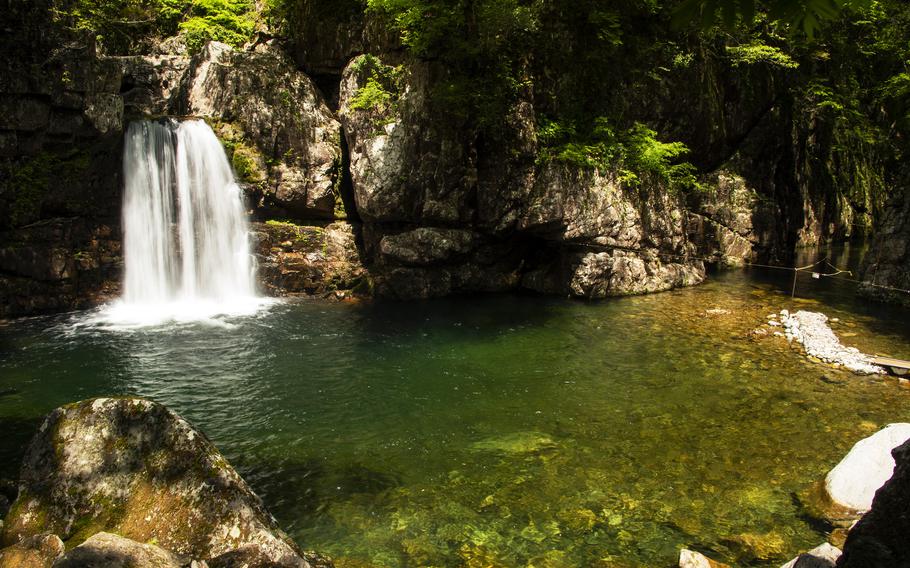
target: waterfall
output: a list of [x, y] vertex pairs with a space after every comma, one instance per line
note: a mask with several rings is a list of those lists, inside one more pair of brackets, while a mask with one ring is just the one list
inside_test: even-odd
[[153, 324], [175, 320], [210, 320], [213, 316], [249, 314], [261, 304], [255, 293], [254, 264], [250, 249], [248, 224], [242, 194], [219, 141], [206, 122], [197, 120], [179, 121], [133, 121], [126, 134], [123, 163], [124, 180], [123, 215], [125, 273], [122, 299], [109, 308], [106, 319], [129, 324]]

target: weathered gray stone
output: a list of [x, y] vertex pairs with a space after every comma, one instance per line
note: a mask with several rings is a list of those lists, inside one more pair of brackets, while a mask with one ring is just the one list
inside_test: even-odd
[[39, 130], [48, 126], [50, 114], [50, 106], [45, 102], [36, 98], [20, 97], [0, 97], [0, 129], [8, 130], [29, 131]]
[[104, 532], [95, 534], [76, 547], [67, 552], [53, 564], [54, 568], [181, 568], [185, 563], [177, 556], [157, 546], [150, 544], [144, 544], [116, 535]]
[[283, 222], [253, 223], [260, 279], [270, 294], [277, 295], [304, 293], [318, 295], [339, 292], [365, 292], [368, 287], [367, 272], [360, 259], [353, 228], [348, 222], [335, 222], [324, 227], [301, 225]]
[[406, 264], [419, 265], [427, 265], [449, 260], [458, 255], [464, 254], [472, 250], [476, 235], [470, 231], [453, 229], [442, 229], [426, 227], [422, 227], [412, 231], [391, 235], [384, 236], [380, 241], [379, 247], [381, 254]]
[[837, 560], [842, 554], [841, 550], [828, 543], [823, 544], [805, 553], [803, 553], [782, 566], [781, 568], [834, 568]]
[[124, 106], [123, 99], [118, 94], [110, 93], [94, 93], [86, 98], [85, 105], [84, 115], [97, 131], [102, 134], [106, 134], [110, 132], [115, 132], [119, 133], [123, 128], [123, 120]]
[[41, 221], [14, 231], [0, 232], [0, 267], [4, 273], [0, 278], [0, 317], [13, 316], [71, 309], [76, 306], [94, 305], [116, 292], [119, 282], [120, 242], [114, 228], [103, 224], [92, 226], [73, 218]]
[[[301, 217], [333, 218], [335, 211], [335, 185], [340, 179], [341, 150], [340, 145], [340, 127], [310, 79], [296, 70], [279, 49], [270, 45], [258, 45], [254, 51], [239, 52], [223, 44], [211, 41], [192, 59], [187, 74], [183, 77], [179, 99], [172, 102], [171, 108], [180, 114], [193, 115], [236, 124], [241, 127], [244, 137], [240, 143], [254, 146], [260, 154], [267, 156], [276, 163], [268, 170], [261, 189], [265, 198]], [[242, 169], [235, 160], [235, 168], [243, 178]]]
[[733, 267], [739, 266], [756, 259], [755, 247], [760, 246], [760, 240], [753, 227], [753, 217], [761, 206], [759, 197], [755, 189], [749, 186], [744, 178], [733, 171], [719, 170], [712, 173], [705, 183], [713, 188], [709, 194], [700, 197], [696, 211], [690, 212], [689, 229], [690, 239], [697, 243], [699, 256], [706, 258], [713, 258], [720, 266]]
[[307, 564], [300, 556], [294, 544], [281, 532], [256, 495], [203, 435], [167, 408], [145, 399], [91, 399], [56, 409], [47, 418], [26, 452], [20, 476], [21, 492], [13, 506], [0, 539], [4, 543], [11, 543], [44, 532], [58, 533], [68, 542], [77, 544], [99, 531], [113, 532], [139, 542], [153, 541], [172, 553], [199, 559], [211, 558], [247, 544], [255, 544], [278, 566], [305, 568]]
[[[865, 263], [862, 270], [862, 279], [866, 284], [860, 287], [861, 292], [868, 297], [910, 306], [910, 280], [910, 185], [902, 190], [896, 190], [888, 201], [882, 218], [876, 229], [876, 234], [872, 245], [865, 257]], [[907, 179], [910, 175], [905, 173], [903, 178]]]
[[0, 568], [51, 568], [64, 551], [64, 544], [58, 536], [47, 533], [42, 533], [21, 540], [14, 544], [0, 550]]
[[207, 564], [209, 568], [273, 568], [275, 564], [261, 547], [252, 544], [248, 544], [227, 552], [211, 559]]
[[459, 133], [429, 118], [432, 112], [428, 106], [431, 70], [429, 64], [412, 62], [403, 72], [402, 85], [394, 103], [372, 108], [355, 108], [354, 102], [359, 89], [365, 85], [381, 62], [363, 56], [353, 59], [344, 70], [340, 90], [340, 106], [339, 113], [349, 145], [351, 174], [357, 211], [364, 220], [370, 222], [408, 221], [429, 225], [442, 226], [471, 218], [467, 195], [476, 183], [475, 155], [472, 149], [459, 138]]
[[[344, 71], [340, 93], [340, 114], [350, 149], [351, 176], [357, 210], [364, 221], [364, 245], [377, 293], [401, 298], [443, 295], [460, 291], [499, 290], [522, 286], [543, 292], [598, 297], [659, 291], [703, 281], [704, 269], [686, 235], [686, 216], [682, 201], [659, 186], [630, 190], [611, 175], [557, 164], [536, 164], [534, 108], [526, 101], [518, 102], [507, 120], [514, 130], [508, 150], [488, 156], [483, 170], [478, 167], [478, 151], [469, 132], [435, 127], [431, 97], [433, 66], [426, 63], [407, 63], [398, 73], [401, 80], [393, 101], [365, 109], [356, 103], [359, 91], [385, 64], [367, 56], [354, 59]], [[542, 251], [535, 241], [551, 245]], [[434, 266], [433, 273], [415, 267]]]
[[726, 565], [710, 559], [698, 552], [686, 549], [681, 549], [680, 551], [678, 564], [679, 568], [728, 568]]
[[126, 111], [131, 115], [141, 115], [157, 116], [167, 114], [178, 89], [190, 63], [189, 57], [178, 55], [149, 55], [145, 56], [113, 57], [109, 59], [119, 66], [121, 93]]

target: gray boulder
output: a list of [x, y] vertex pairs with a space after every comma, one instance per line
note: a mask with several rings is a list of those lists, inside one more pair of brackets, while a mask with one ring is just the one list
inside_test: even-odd
[[824, 543], [815, 548], [799, 555], [780, 568], [834, 568], [837, 560], [842, 554], [841, 550], [828, 543]]
[[64, 551], [64, 545], [60, 538], [55, 535], [47, 533], [42, 533], [23, 539], [17, 543], [0, 550], [0, 568], [51, 568]]
[[102, 532], [94, 535], [78, 546], [68, 552], [54, 564], [54, 568], [181, 568], [185, 563], [175, 555], [157, 546], [150, 544], [144, 544], [109, 533]]
[[59, 535], [70, 545], [77, 545], [99, 532], [113, 532], [139, 542], [152, 542], [177, 555], [206, 560], [246, 545], [255, 545], [276, 566], [308, 568], [295, 545], [279, 528], [260, 500], [205, 436], [161, 404], [137, 398], [100, 398], [75, 403], [56, 409], [47, 417], [26, 452], [20, 475], [20, 493], [7, 518], [0, 542], [8, 545], [47, 531]]

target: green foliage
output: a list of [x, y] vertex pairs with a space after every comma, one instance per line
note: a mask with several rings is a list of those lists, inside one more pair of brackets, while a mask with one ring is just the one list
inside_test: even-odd
[[844, 12], [850, 10], [860, 11], [868, 9], [875, 4], [875, 0], [764, 0], [760, 2], [756, 0], [684, 0], [675, 11], [674, 23], [679, 26], [698, 20], [704, 29], [712, 28], [719, 20], [729, 30], [734, 29], [740, 21], [750, 26], [755, 20], [758, 13], [764, 12], [769, 20], [778, 22], [787, 27], [793, 32], [801, 29], [810, 39], [820, 30], [824, 22], [836, 19]]
[[186, 43], [190, 52], [198, 51], [206, 41], [212, 40], [222, 42], [239, 48], [250, 39], [255, 29], [256, 17], [253, 4], [250, 0], [192, 0], [192, 2], [185, 2], [188, 6], [189, 17], [179, 24], [179, 31], [184, 34]]
[[250, 39], [260, 16], [252, 0], [55, 0], [54, 16], [76, 29], [92, 31], [103, 49], [112, 54], [133, 54], [147, 48], [150, 41], [158, 40], [182, 33], [191, 52], [197, 51], [207, 40], [221, 41], [237, 47], [241, 46]]
[[624, 154], [626, 166], [636, 181], [639, 173], [650, 174], [667, 183], [671, 189], [695, 189], [699, 188], [695, 175], [696, 169], [691, 163], [678, 161], [689, 153], [689, 149], [681, 142], [662, 142], [656, 139], [657, 133], [640, 123], [636, 123], [625, 133], [624, 142]]
[[543, 120], [538, 128], [538, 140], [541, 146], [539, 162], [556, 161], [582, 168], [618, 172], [620, 180], [631, 186], [640, 185], [642, 177], [650, 176], [663, 182], [672, 190], [684, 190], [701, 189], [696, 178], [696, 169], [691, 163], [680, 161], [689, 151], [685, 144], [678, 142], [662, 142], [657, 139], [657, 133], [640, 123], [634, 123], [632, 127], [618, 133], [604, 116], [595, 120], [590, 131], [581, 136], [575, 124]]
[[444, 62], [448, 75], [437, 83], [433, 97], [439, 111], [457, 119], [470, 120], [480, 125], [496, 124], [506, 112], [522, 82], [519, 60], [526, 52], [537, 25], [532, 3], [519, 0], [367, 0], [367, 11], [384, 19], [399, 32], [401, 42], [417, 57]]
[[779, 48], [767, 45], [757, 41], [754, 41], [748, 44], [736, 46], [727, 46], [726, 51], [730, 59], [733, 66], [761, 64], [765, 64], [775, 67], [790, 69], [795, 69], [800, 65]]
[[392, 93], [384, 88], [381, 82], [375, 77], [369, 77], [366, 84], [358, 90], [351, 100], [351, 108], [359, 110], [377, 110], [384, 113], [391, 105], [393, 98]]
[[[358, 89], [351, 99], [350, 107], [355, 110], [373, 112], [383, 116], [396, 110], [401, 87], [402, 67], [395, 67], [383, 64], [380, 59], [370, 54], [365, 54], [355, 61], [353, 69], [361, 78], [366, 78], [366, 83]], [[381, 122], [382, 118], [376, 119]]]

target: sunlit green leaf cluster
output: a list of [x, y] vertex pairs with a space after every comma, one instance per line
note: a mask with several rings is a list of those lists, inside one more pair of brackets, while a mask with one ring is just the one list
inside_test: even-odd
[[651, 177], [663, 182], [672, 190], [683, 190], [700, 189], [696, 176], [695, 166], [682, 160], [690, 151], [682, 142], [660, 142], [655, 131], [640, 123], [634, 123], [631, 128], [617, 132], [607, 117], [598, 117], [590, 131], [581, 137], [576, 124], [542, 120], [538, 130], [538, 139], [541, 144], [540, 162], [560, 162], [582, 168], [617, 172], [620, 180], [629, 186], [638, 186], [644, 177]]
[[59, 2], [55, 10], [55, 16], [76, 29], [91, 31], [95, 35], [102, 49], [113, 54], [127, 54], [147, 50], [150, 42], [156, 41], [180, 34], [191, 52], [199, 49], [205, 41], [215, 40], [239, 47], [249, 40], [255, 29], [258, 16], [253, 0], [76, 0], [72, 2]]

